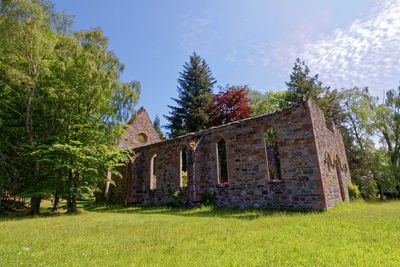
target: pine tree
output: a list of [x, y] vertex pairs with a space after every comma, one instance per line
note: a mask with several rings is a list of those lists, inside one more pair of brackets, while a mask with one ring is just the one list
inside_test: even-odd
[[169, 136], [174, 137], [188, 133], [198, 131], [206, 128], [208, 121], [208, 117], [204, 106], [210, 101], [213, 87], [216, 81], [212, 75], [211, 71], [204, 59], [203, 59], [194, 52], [190, 57], [190, 61], [185, 63], [183, 67], [185, 69], [180, 73], [180, 77], [178, 80], [178, 99], [172, 98], [178, 106], [167, 106], [171, 109], [170, 116], [165, 116], [169, 123], [166, 127], [170, 131]]
[[153, 123], [153, 127], [154, 127], [157, 133], [159, 138], [161, 139], [159, 140], [165, 140], [165, 138], [163, 132], [161, 131], [160, 120], [157, 114]]
[[321, 81], [318, 80], [318, 73], [314, 76], [310, 76], [310, 70], [308, 66], [304, 62], [297, 58], [293, 68], [293, 70], [290, 76], [290, 81], [285, 83], [288, 88], [286, 97], [287, 104], [290, 105], [294, 103], [299, 97], [304, 96], [308, 96], [316, 101], [330, 88], [323, 86]]

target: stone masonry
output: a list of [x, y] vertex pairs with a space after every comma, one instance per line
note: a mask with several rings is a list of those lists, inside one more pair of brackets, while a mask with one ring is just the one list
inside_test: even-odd
[[[331, 209], [335, 204], [349, 199], [347, 186], [351, 181], [342, 136], [338, 127], [325, 121], [323, 112], [312, 100], [302, 97], [292, 107], [271, 113], [242, 120], [163, 141], [159, 140], [148, 116], [142, 107], [135, 118], [128, 123], [130, 127], [120, 143], [120, 148], [132, 149], [131, 162], [121, 169], [122, 178], [112, 177], [116, 186], [105, 191], [111, 201], [124, 203], [128, 205], [162, 205], [176, 201], [171, 194], [181, 190], [181, 204], [193, 205], [201, 202], [205, 191], [214, 192], [216, 205], [226, 207], [257, 208], [314, 209]], [[270, 179], [267, 151], [264, 135], [265, 130], [273, 126], [277, 134], [281, 179]], [[228, 182], [219, 183], [221, 163], [218, 156], [218, 142], [223, 138], [226, 145], [226, 161], [228, 173]], [[186, 147], [187, 159], [187, 187], [182, 187], [182, 149]], [[270, 166], [276, 170], [277, 166]]]

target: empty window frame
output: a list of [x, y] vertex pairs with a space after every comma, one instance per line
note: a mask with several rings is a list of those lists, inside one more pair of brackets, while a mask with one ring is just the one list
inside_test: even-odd
[[218, 179], [218, 183], [221, 184], [228, 184], [228, 173], [227, 162], [226, 143], [225, 141], [222, 137], [217, 143], [217, 153]]
[[156, 189], [156, 181], [157, 183], [156, 179], [157, 163], [157, 156], [156, 154], [152, 156], [150, 163], [150, 189]]
[[278, 141], [278, 137], [276, 129], [272, 127], [267, 127], [267, 128], [264, 133], [264, 137], [266, 149], [267, 158], [269, 175], [269, 179], [272, 180], [281, 180], [282, 178], [281, 169], [281, 165], [279, 153]]
[[188, 158], [186, 146], [180, 150], [180, 187], [187, 187], [187, 182], [188, 182], [187, 178], [188, 172]]
[[336, 158], [336, 171], [338, 183], [340, 191], [340, 193], [342, 201], [346, 200], [345, 199], [345, 193], [343, 183], [343, 179], [341, 167], [341, 163], [337, 155]]

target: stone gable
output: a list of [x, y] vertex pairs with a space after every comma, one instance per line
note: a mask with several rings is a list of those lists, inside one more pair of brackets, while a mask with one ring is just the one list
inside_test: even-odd
[[144, 107], [141, 107], [131, 119], [127, 124], [127, 127], [125, 128], [126, 134], [122, 136], [119, 145], [119, 149], [132, 149], [157, 142], [161, 141], [160, 140], [156, 131], [153, 126], [151, 121]]

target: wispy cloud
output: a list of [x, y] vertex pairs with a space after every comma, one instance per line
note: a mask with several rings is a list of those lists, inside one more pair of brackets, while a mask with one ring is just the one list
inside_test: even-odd
[[379, 1], [366, 18], [356, 20], [346, 28], [333, 31], [331, 35], [323, 37], [313, 42], [305, 42], [301, 47], [289, 49], [290, 60], [299, 57], [306, 62], [312, 71], [320, 74], [320, 78], [326, 83], [336, 88], [359, 86], [367, 86], [373, 89], [376, 94], [383, 89], [387, 90], [397, 86], [400, 76], [400, 1], [396, 0], [388, 0], [386, 1]]
[[212, 26], [212, 22], [214, 15], [213, 11], [210, 9], [203, 15], [198, 17], [194, 17], [187, 15], [184, 16], [180, 27], [181, 35], [180, 47], [186, 53], [190, 53], [193, 51], [206, 50], [211, 49], [210, 42], [211, 40], [215, 40], [220, 38], [219, 34]]

